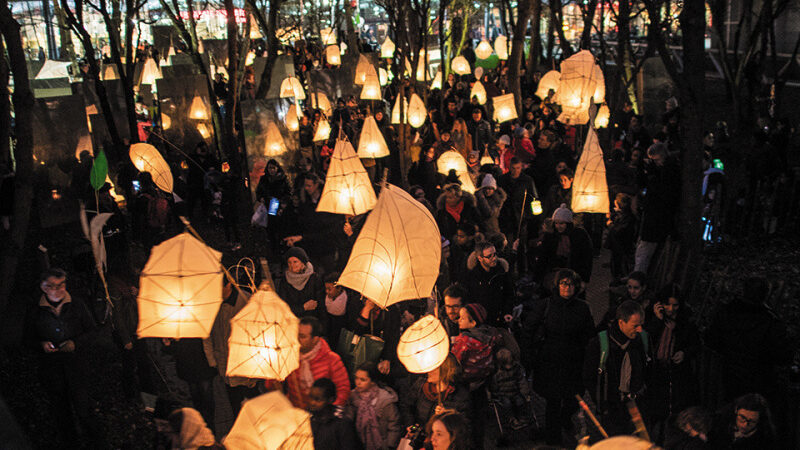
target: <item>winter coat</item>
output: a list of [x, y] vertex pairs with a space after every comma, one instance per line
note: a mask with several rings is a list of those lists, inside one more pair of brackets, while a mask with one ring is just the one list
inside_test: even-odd
[[678, 164], [669, 158], [663, 167], [651, 165], [646, 169], [646, 193], [644, 197], [640, 234], [641, 240], [649, 242], [663, 242], [668, 236], [674, 232], [680, 196], [680, 170]]
[[[428, 420], [434, 415], [434, 411], [437, 404], [437, 397], [434, 393], [433, 399], [427, 397], [423, 390], [428, 383], [425, 375], [417, 378], [410, 386], [407, 392], [401, 396], [400, 401], [402, 418], [404, 426], [409, 426], [415, 424], [419, 424], [424, 427]], [[466, 385], [457, 382], [452, 388], [452, 391], [448, 393], [442, 393], [441, 397], [443, 406], [448, 409], [452, 409], [469, 418], [470, 408], [470, 392]]]
[[473, 145], [473, 150], [482, 153], [488, 144], [490, 147], [493, 143], [492, 128], [488, 121], [482, 119], [478, 122], [476, 122], [470, 118], [467, 122], [467, 126], [471, 136]]
[[519, 138], [515, 137], [512, 144], [514, 148], [515, 152], [515, 156], [524, 164], [529, 164], [533, 161], [536, 156], [536, 151], [531, 140], [527, 138]]
[[480, 221], [480, 217], [477, 210], [475, 197], [471, 194], [465, 191], [461, 191], [461, 200], [463, 203], [463, 209], [460, 215], [460, 220], [456, 220], [446, 209], [445, 193], [440, 194], [436, 202], [436, 219], [441, 235], [447, 239], [452, 239], [456, 232], [457, 225], [465, 222], [477, 225]]
[[[591, 240], [587, 232], [582, 228], [576, 227], [572, 224], [568, 224], [566, 230], [563, 235], [554, 230], [543, 233], [537, 264], [538, 279], [558, 268], [570, 268], [579, 274], [584, 282], [589, 282], [591, 276], [593, 264], [593, 253]], [[562, 236], [566, 236], [569, 240], [569, 255], [565, 257], [557, 254], [558, 247]]]
[[434, 203], [439, 194], [439, 187], [442, 177], [437, 169], [435, 161], [427, 161], [421, 160], [412, 164], [408, 174], [409, 183], [412, 185], [419, 185], [425, 191], [425, 198]]
[[462, 365], [462, 381], [471, 383], [471, 390], [475, 389], [490, 377], [494, 370], [494, 347], [501, 341], [498, 332], [486, 323], [472, 328], [461, 330], [460, 334], [451, 341], [451, 351]]
[[271, 198], [278, 198], [283, 204], [287, 203], [291, 194], [291, 187], [285, 173], [279, 165], [275, 176], [271, 176], [267, 172], [261, 178], [256, 189], [256, 196], [257, 200], [262, 200], [267, 207]]
[[71, 339], [75, 345], [75, 352], [71, 353], [58, 352], [46, 354], [47, 357], [64, 358], [79, 353], [83, 353], [87, 345], [91, 340], [96, 327], [93, 318], [82, 300], [69, 296], [63, 299], [60, 304], [58, 314], [42, 296], [37, 306], [32, 312], [30, 323], [33, 337], [37, 349], [43, 351], [39, 342], [52, 342], [56, 347]]
[[487, 233], [500, 233], [499, 218], [501, 209], [507, 198], [507, 195], [503, 189], [498, 187], [491, 196], [487, 196], [486, 188], [482, 188], [476, 191], [475, 196], [477, 206], [481, 219], [480, 225], [482, 230]]
[[[641, 394], [645, 386], [645, 376], [648, 359], [641, 334], [635, 340], [629, 340], [620, 330], [617, 324], [613, 324], [608, 331], [608, 350], [602, 374], [598, 371], [601, 355], [600, 337], [596, 336], [590, 340], [586, 348], [583, 365], [583, 381], [584, 385], [601, 411], [608, 409], [608, 405], [614, 405], [614, 407], [621, 407], [622, 401], [619, 389], [621, 368], [625, 352], [629, 352], [631, 365], [630, 394]], [[630, 343], [624, 351], [614, 340], [623, 344]]]
[[231, 327], [230, 320], [247, 304], [250, 294], [244, 290], [241, 294], [234, 289], [228, 298], [221, 305], [218, 313], [214, 321], [209, 337], [203, 340], [203, 345], [207, 360], [216, 368], [220, 376], [224, 381], [231, 386], [248, 385], [252, 384], [248, 379], [240, 377], [228, 377], [226, 372], [229, 353], [228, 341], [231, 334]]
[[501, 210], [501, 216], [500, 223], [504, 233], [508, 235], [511, 231], [516, 236], [521, 212], [526, 220], [533, 217], [531, 207], [531, 203], [535, 194], [534, 182], [531, 177], [523, 173], [516, 178], [512, 178], [510, 173], [505, 173], [498, 181], [498, 186], [504, 190], [507, 195], [507, 199]]
[[510, 312], [514, 291], [510, 276], [499, 262], [487, 272], [480, 263], [473, 269], [468, 271], [463, 283], [468, 293], [467, 298], [462, 300], [464, 304], [473, 303], [480, 303], [487, 311], [486, 324], [494, 324], [502, 314]]
[[[333, 381], [337, 389], [335, 405], [341, 406], [345, 405], [350, 394], [350, 383], [348, 374], [339, 356], [331, 350], [328, 344], [324, 339], [320, 339], [319, 344], [321, 347], [316, 356], [310, 363], [313, 379], [328, 378]], [[298, 408], [306, 409], [309, 393], [303, 391], [300, 378], [300, 369], [298, 366], [286, 379], [287, 392], [289, 400]]]
[[[400, 439], [404, 435], [404, 430], [400, 422], [400, 416], [398, 406], [398, 396], [393, 389], [387, 386], [377, 386], [378, 392], [377, 396], [372, 400], [378, 423], [378, 429], [384, 444], [377, 448], [382, 449], [395, 449]], [[353, 421], [356, 422], [355, 417], [363, 399], [362, 394], [354, 389], [351, 393], [350, 401], [351, 407], [350, 414], [353, 414]], [[362, 443], [366, 440], [362, 438]]]
[[173, 354], [175, 358], [176, 370], [178, 378], [189, 383], [194, 383], [211, 380], [216, 376], [217, 370], [211, 367], [205, 353], [202, 339], [198, 338], [184, 338], [172, 342], [165, 349], [166, 352]]
[[[325, 305], [325, 294], [324, 285], [320, 276], [315, 270], [310, 276], [302, 290], [298, 290], [288, 282], [285, 278], [280, 280], [278, 284], [277, 291], [278, 296], [287, 303], [295, 316], [300, 317], [304, 315], [312, 315], [318, 318], [325, 324], [327, 320]], [[303, 305], [310, 300], [315, 300], [318, 306], [312, 311], [305, 311]]]
[[313, 448], [316, 450], [333, 450], [352, 449], [357, 450], [362, 448], [356, 434], [353, 422], [345, 417], [341, 408], [328, 407], [311, 415], [310, 421], [313, 437]]
[[525, 375], [525, 371], [520, 363], [516, 362], [509, 368], [499, 367], [493, 376], [489, 388], [493, 395], [499, 397], [515, 397], [521, 395], [526, 398], [530, 396], [530, 387], [527, 379]]
[[550, 187], [546, 194], [543, 204], [543, 212], [545, 217], [551, 217], [554, 211], [562, 204], [571, 205], [572, 189], [563, 189], [561, 185], [557, 184]]
[[630, 210], [614, 210], [611, 215], [611, 223], [608, 227], [608, 248], [613, 252], [620, 254], [632, 254], [636, 243], [636, 219]]

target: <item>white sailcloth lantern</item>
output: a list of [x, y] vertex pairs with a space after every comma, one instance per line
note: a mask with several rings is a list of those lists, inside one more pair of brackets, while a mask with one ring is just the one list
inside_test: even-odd
[[136, 168], [141, 172], [147, 172], [151, 174], [153, 181], [159, 189], [171, 193], [173, 190], [173, 178], [169, 166], [159, 151], [152, 145], [145, 143], [137, 143], [130, 146], [129, 157]]
[[458, 56], [452, 60], [451, 64], [451, 68], [456, 74], [461, 75], [467, 75], [471, 73], [470, 65], [466, 58], [462, 56]]
[[558, 91], [558, 101], [562, 108], [562, 111], [558, 118], [559, 122], [570, 124], [586, 124], [589, 119], [589, 107], [592, 102], [592, 97], [596, 92], [598, 83], [595, 58], [589, 51], [583, 50], [567, 59], [561, 63], [561, 76]]
[[[401, 99], [400, 95], [398, 95], [392, 110], [391, 121], [392, 124], [401, 124]], [[408, 123], [408, 102], [407, 98], [403, 98], [402, 112], [404, 115], [404, 119], [405, 123]]]
[[438, 277], [441, 254], [441, 237], [435, 220], [428, 209], [400, 188], [387, 183], [382, 190], [374, 209], [367, 218], [354, 246], [347, 264], [339, 279], [338, 284], [355, 290], [384, 309], [393, 304], [406, 300], [429, 297]]
[[492, 46], [486, 39], [483, 39], [478, 45], [475, 49], [475, 54], [478, 59], [484, 60], [490, 57], [493, 51]]
[[431, 89], [442, 89], [442, 73], [440, 69], [436, 74], [431, 84]]
[[141, 74], [140, 79], [140, 84], [155, 85], [156, 80], [162, 78], [161, 70], [160, 69], [153, 58], [147, 58], [144, 63]]
[[317, 125], [313, 139], [314, 143], [315, 142], [323, 141], [328, 139], [331, 131], [330, 124], [324, 116], [320, 118], [320, 119]]
[[535, 95], [543, 100], [548, 96], [550, 90], [553, 90], [554, 92], [558, 92], [559, 82], [560, 84], [561, 73], [555, 70], [551, 70], [544, 75], [539, 82]]
[[209, 109], [206, 103], [204, 98], [199, 95], [195, 95], [193, 98], [189, 108], [189, 119], [198, 120], [209, 120]]
[[288, 98], [293, 97], [298, 100], [303, 100], [306, 98], [304, 90], [298, 78], [291, 76], [284, 79], [281, 84], [280, 89], [280, 98]]
[[385, 86], [389, 83], [388, 73], [385, 68], [379, 67], [378, 71], [380, 86]]
[[270, 121], [267, 126], [264, 148], [264, 156], [271, 157], [279, 156], [286, 153], [287, 149], [282, 136], [278, 127], [274, 122]]
[[361, 133], [359, 138], [359, 142], [357, 152], [359, 158], [381, 158], [389, 155], [388, 147], [373, 115], [365, 118]]
[[492, 101], [494, 111], [493, 116], [495, 121], [501, 123], [518, 117], [513, 93], [493, 97]]
[[368, 74], [368, 69], [371, 65], [370, 61], [363, 54], [359, 55], [359, 60], [356, 67], [354, 79], [354, 83], [358, 85], [362, 85], [365, 83], [367, 74]]
[[310, 414], [302, 409], [295, 408], [281, 391], [273, 391], [245, 401], [229, 434], [224, 438], [223, 443], [227, 449], [246, 450], [314, 450], [313, 434], [310, 423]]
[[486, 103], [487, 98], [487, 94], [485, 89], [483, 85], [480, 81], [476, 81], [473, 85], [470, 94], [470, 98], [477, 97], [479, 105], [482, 105]]
[[329, 65], [337, 66], [341, 64], [341, 56], [340, 51], [338, 45], [329, 45], [326, 49], [326, 59]]
[[297, 112], [297, 106], [293, 103], [288, 109], [284, 121], [286, 126], [289, 131], [298, 131], [299, 127], [299, 120]]
[[410, 326], [401, 336], [397, 346], [398, 358], [410, 373], [425, 373], [433, 371], [443, 363], [450, 351], [450, 343], [449, 336], [441, 322], [432, 315], [426, 315]]
[[108, 64], [104, 66], [103, 73], [103, 80], [106, 81], [119, 79], [119, 75], [116, 64]]
[[390, 59], [393, 58], [395, 50], [395, 45], [389, 37], [387, 36], [383, 43], [381, 45], [380, 50], [381, 58], [386, 58]]
[[332, 106], [326, 94], [321, 92], [317, 92], [310, 95], [311, 102], [312, 108], [318, 109], [325, 113], [326, 115], [330, 115], [332, 112]]
[[411, 95], [408, 107], [408, 122], [412, 127], [417, 128], [421, 127], [425, 122], [427, 115], [427, 111], [424, 103], [418, 95], [415, 93]]
[[449, 150], [442, 153], [437, 160], [437, 169], [441, 174], [446, 175], [452, 170], [455, 170], [457, 175], [468, 172], [467, 164], [463, 156], [457, 150]]
[[609, 197], [603, 153], [599, 144], [599, 140], [594, 128], [590, 126], [582, 153], [578, 162], [572, 187], [572, 193], [571, 208], [574, 213], [584, 212], [589, 213], [609, 213]]
[[377, 73], [375, 69], [371, 64], [366, 69], [367, 71], [360, 96], [360, 99], [365, 100], [381, 100], [381, 88]]
[[325, 28], [321, 30], [320, 29], [322, 44], [325, 45], [332, 45], [336, 44], [336, 31], [331, 28]]
[[321, 211], [339, 214], [359, 215], [371, 210], [377, 201], [375, 193], [369, 178], [358, 156], [349, 141], [339, 139], [336, 143], [327, 174], [324, 187], [317, 206], [317, 211]]
[[509, 55], [508, 49], [509, 45], [508, 44], [509, 42], [507, 37], [503, 35], [499, 35], [494, 42], [494, 50], [500, 60], [507, 60]]
[[610, 112], [608, 107], [605, 103], [598, 108], [598, 111], [594, 121], [595, 128], [604, 128], [608, 126], [610, 118]]
[[597, 63], [593, 66], [592, 78], [596, 80], [597, 84], [596, 88], [593, 95], [593, 103], [605, 103], [605, 83], [604, 76], [600, 67]]

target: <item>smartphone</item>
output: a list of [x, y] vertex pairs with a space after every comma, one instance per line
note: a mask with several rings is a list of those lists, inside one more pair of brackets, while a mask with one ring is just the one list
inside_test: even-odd
[[268, 210], [268, 215], [275, 216], [277, 215], [280, 205], [280, 201], [276, 198], [272, 197], [269, 201]]
[[137, 180], [133, 180], [132, 183], [134, 192], [138, 193], [140, 190], [140, 182]]

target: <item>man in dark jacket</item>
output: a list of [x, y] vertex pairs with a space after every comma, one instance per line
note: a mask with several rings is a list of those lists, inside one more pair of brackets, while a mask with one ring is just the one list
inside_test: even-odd
[[361, 446], [356, 434], [353, 422], [346, 418], [341, 408], [333, 404], [337, 395], [336, 386], [329, 378], [321, 378], [313, 382], [309, 396], [309, 409], [312, 414], [311, 419], [311, 425], [314, 441], [314, 448], [320, 450], [359, 449]]
[[629, 434], [634, 430], [625, 404], [643, 392], [645, 372], [648, 358], [644, 338], [640, 336], [644, 322], [644, 311], [640, 305], [632, 301], [626, 301], [617, 308], [616, 320], [606, 332], [602, 332], [592, 339], [587, 346], [583, 367], [583, 380], [586, 387], [602, 415], [601, 421], [610, 435]]
[[476, 245], [476, 251], [478, 259], [478, 263], [473, 269], [469, 270], [464, 281], [464, 286], [468, 294], [465, 303], [477, 303], [483, 306], [487, 312], [486, 323], [490, 325], [497, 323], [500, 318], [501, 314], [510, 312], [511, 306], [509, 300], [514, 295], [510, 277], [505, 268], [499, 263], [496, 249], [493, 244], [486, 242], [481, 242]]
[[734, 401], [732, 406], [728, 406], [719, 414], [713, 425], [707, 448], [714, 449], [753, 450], [780, 448], [776, 439], [774, 426], [772, 422], [770, 409], [765, 398], [758, 394], [752, 393], [741, 396]]
[[459, 283], [453, 283], [443, 292], [444, 300], [444, 304], [439, 315], [439, 319], [447, 331], [449, 336], [453, 337], [458, 335], [460, 330], [458, 324], [460, 309], [466, 304], [464, 301], [468, 294], [464, 288]]
[[528, 221], [534, 218], [531, 207], [531, 203], [537, 191], [534, 187], [534, 180], [529, 176], [523, 173], [523, 164], [518, 158], [514, 157], [510, 160], [509, 172], [501, 176], [498, 182], [499, 186], [507, 193], [507, 199], [501, 209], [499, 221], [501, 232], [505, 234], [510, 244], [519, 239], [518, 250], [518, 260], [520, 264], [518, 271], [522, 273], [527, 269], [526, 252], [528, 229]]
[[482, 109], [478, 108], [473, 108], [471, 114], [471, 120], [467, 121], [467, 127], [472, 137], [473, 149], [481, 154], [482, 154], [486, 148], [494, 143], [491, 125], [484, 118]]

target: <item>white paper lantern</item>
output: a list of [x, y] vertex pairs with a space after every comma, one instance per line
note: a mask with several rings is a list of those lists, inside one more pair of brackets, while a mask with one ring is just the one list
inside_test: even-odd
[[262, 39], [263, 35], [261, 34], [260, 29], [257, 22], [252, 14], [250, 14], [249, 21], [250, 29], [249, 34], [249, 39], [254, 40]]
[[572, 189], [571, 209], [575, 213], [585, 212], [590, 213], [609, 213], [609, 197], [603, 153], [599, 143], [598, 137], [593, 127], [589, 127], [585, 144], [576, 169]]
[[593, 103], [597, 103], [597, 104], [605, 102], [605, 85], [604, 76], [601, 69], [599, 65], [595, 64], [593, 68], [592, 76], [596, 81], [597, 85], [593, 95]]
[[299, 120], [297, 112], [297, 107], [295, 104], [291, 104], [288, 109], [284, 121], [286, 126], [289, 131], [299, 131]]
[[431, 89], [442, 89], [442, 74], [440, 69], [439, 71], [437, 71], [435, 76], [431, 84]]
[[477, 96], [478, 103], [481, 105], [485, 104], [487, 99], [487, 94], [485, 89], [483, 85], [480, 81], [476, 81], [473, 85], [470, 94], [470, 99]]
[[289, 98], [293, 97], [298, 100], [303, 100], [306, 98], [304, 90], [298, 78], [291, 76], [284, 79], [281, 84], [280, 89], [280, 98]]
[[451, 67], [454, 72], [459, 75], [467, 75], [471, 73], [469, 62], [462, 56], [458, 56], [451, 61]]
[[161, 125], [163, 130], [167, 130], [171, 127], [172, 121], [170, 117], [166, 114], [162, 113], [161, 116]]
[[151, 85], [155, 85], [156, 80], [162, 78], [161, 70], [160, 69], [153, 58], [146, 58], [140, 77], [140, 84]]
[[596, 64], [594, 56], [588, 50], [583, 50], [567, 59], [561, 63], [561, 76], [558, 91], [558, 101], [563, 109], [557, 120], [567, 124], [586, 124], [589, 119], [588, 109], [592, 102], [592, 97], [597, 93], [598, 85], [598, 72], [595, 68]]
[[410, 373], [428, 373], [438, 368], [445, 360], [450, 351], [450, 343], [449, 336], [439, 320], [432, 315], [426, 315], [413, 324], [401, 335], [397, 348], [398, 358]]
[[387, 36], [380, 48], [381, 58], [386, 58], [390, 59], [393, 58], [395, 50], [395, 45], [389, 37]]
[[141, 172], [147, 172], [151, 174], [153, 181], [159, 189], [171, 193], [173, 190], [173, 177], [169, 166], [159, 151], [154, 146], [144, 143], [137, 143], [130, 146], [129, 157], [136, 168]]
[[374, 67], [370, 64], [366, 69], [367, 71], [360, 96], [360, 99], [365, 100], [381, 100], [381, 88], [379, 79]]
[[209, 109], [206, 103], [204, 98], [199, 95], [195, 95], [191, 103], [189, 110], [189, 119], [202, 121], [209, 120]]
[[206, 140], [210, 138], [211, 136], [211, 131], [209, 126], [205, 123], [199, 123], [196, 128], [202, 139]]
[[119, 79], [119, 76], [116, 64], [108, 64], [104, 66], [103, 75], [103, 80], [107, 81], [111, 80], [115, 80]]
[[340, 51], [338, 45], [329, 45], [326, 49], [326, 59], [329, 65], [337, 66], [341, 64], [341, 56]]
[[427, 115], [426, 107], [420, 97], [415, 93], [411, 95], [408, 107], [408, 122], [412, 127], [417, 128], [421, 127], [425, 122]]
[[492, 98], [494, 112], [493, 117], [496, 122], [500, 123], [517, 118], [518, 116], [516, 109], [515, 101], [513, 93], [511, 94], [507, 94], [495, 97]]
[[493, 51], [491, 44], [484, 38], [475, 49], [475, 54], [478, 59], [484, 60], [490, 57]]
[[314, 142], [324, 141], [328, 139], [331, 131], [330, 124], [324, 116], [320, 118], [320, 119], [317, 125], [313, 139]]
[[354, 83], [358, 85], [362, 85], [365, 83], [368, 72], [370, 67], [372, 66], [369, 60], [362, 54], [361, 54], [355, 70]]
[[359, 139], [357, 154], [361, 158], [381, 158], [389, 155], [389, 149], [373, 115], [365, 118]]
[[539, 82], [535, 95], [543, 100], [549, 95], [549, 91], [552, 90], [557, 93], [560, 81], [561, 73], [555, 70], [551, 70], [544, 75]]
[[255, 51], [251, 50], [252, 51], [249, 51], [246, 57], [245, 64], [245, 66], [251, 66], [253, 65], [255, 61], [256, 55]]
[[329, 28], [325, 28], [320, 30], [321, 38], [323, 45], [332, 45], [336, 44], [337, 39], [335, 30]]
[[509, 53], [508, 49], [509, 47], [509, 42], [507, 36], [500, 35], [495, 39], [494, 46], [494, 50], [500, 60], [507, 60]]
[[377, 199], [370, 180], [358, 156], [349, 141], [343, 140], [337, 140], [326, 177], [325, 184], [317, 206], [316, 210], [338, 214], [359, 215], [371, 210], [375, 206]]
[[379, 67], [378, 71], [380, 86], [386, 86], [389, 82], [388, 73], [385, 68]]
[[225, 438], [223, 443], [227, 449], [244, 450], [314, 450], [314, 445], [309, 413], [293, 406], [287, 398], [279, 391], [273, 391], [245, 401], [230, 432]]
[[461, 153], [455, 150], [449, 150], [442, 153], [437, 160], [437, 169], [441, 174], [446, 175], [452, 170], [456, 170], [456, 175], [459, 175], [468, 171], [467, 163]]
[[316, 92], [310, 96], [311, 103], [313, 108], [318, 109], [325, 113], [328, 117], [332, 112], [332, 106], [326, 94], [321, 92]]
[[[392, 124], [401, 124], [401, 109], [400, 100], [401, 98], [399, 94], [396, 98], [395, 103], [392, 110], [391, 121]], [[402, 112], [404, 115], [404, 122], [408, 124], [408, 101], [406, 97], [403, 100]]]
[[270, 121], [267, 126], [264, 148], [264, 156], [271, 157], [279, 156], [286, 153], [287, 149], [282, 136], [278, 127], [275, 123]]
[[610, 118], [610, 112], [608, 106], [604, 104], [599, 107], [594, 123], [595, 128], [604, 128], [608, 126]]

